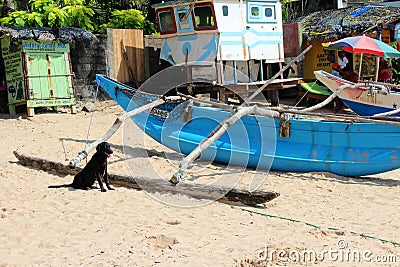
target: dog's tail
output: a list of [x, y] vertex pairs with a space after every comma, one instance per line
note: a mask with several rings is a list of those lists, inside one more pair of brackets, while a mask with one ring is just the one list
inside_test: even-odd
[[48, 188], [57, 188], [70, 187], [73, 185], [71, 184], [66, 184], [62, 185], [56, 185], [48, 186]]

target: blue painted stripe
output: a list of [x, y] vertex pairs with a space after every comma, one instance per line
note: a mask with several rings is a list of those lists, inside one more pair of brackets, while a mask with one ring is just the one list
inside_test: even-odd
[[247, 30], [244, 30], [240, 32], [220, 32], [221, 36], [226, 37], [235, 37], [242, 36], [249, 32], [250, 32], [256, 35], [257, 36], [283, 36], [283, 32], [274, 32], [276, 31], [270, 32], [259, 32], [255, 30], [251, 29]]
[[186, 35], [184, 36], [180, 36], [178, 37], [178, 41], [188, 41], [197, 40], [198, 38], [198, 36], [196, 35]]
[[250, 48], [253, 48], [257, 46], [264, 45], [268, 45], [283, 44], [283, 41], [281, 40], [261, 40], [263, 41], [258, 41], [250, 45], [241, 41], [220, 41], [220, 46], [243, 46], [243, 45]]

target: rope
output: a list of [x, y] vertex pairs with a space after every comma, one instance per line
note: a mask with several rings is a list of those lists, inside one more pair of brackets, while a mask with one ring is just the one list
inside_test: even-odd
[[[230, 207], [233, 208], [241, 210], [249, 213], [256, 214], [267, 217], [274, 218], [298, 223], [302, 223], [308, 226], [318, 229], [322, 229], [322, 227], [313, 224], [298, 220], [290, 218], [275, 215], [267, 214], [259, 212], [233, 206]], [[351, 231], [350, 233], [354, 235], [357, 235], [362, 237], [381, 241], [383, 243], [389, 243], [395, 246], [400, 246], [400, 242], [391, 241], [376, 237], [358, 233], [356, 232]], [[329, 227], [328, 230], [334, 231], [338, 231], [342, 229], [340, 229], [332, 227]]]
[[92, 109], [91, 114], [89, 125], [87, 133], [87, 135], [85, 143], [84, 152], [86, 155], [86, 165], [87, 163], [87, 156], [86, 149], [87, 147], [90, 134], [92, 122], [97, 101], [97, 96], [99, 88], [99, 84], [97, 84], [96, 89], [96, 91], [94, 97], [94, 105]]
[[[306, 91], [302, 97], [300, 99], [295, 105], [294, 107], [297, 107], [300, 103], [306, 96], [309, 92], [307, 89]], [[311, 87], [315, 85], [316, 83], [316, 81], [314, 81], [313, 85]]]

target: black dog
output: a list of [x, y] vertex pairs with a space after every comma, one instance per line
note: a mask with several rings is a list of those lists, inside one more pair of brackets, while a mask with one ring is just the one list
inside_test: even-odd
[[107, 160], [113, 152], [111, 149], [110, 144], [106, 142], [103, 142], [96, 146], [96, 152], [91, 159], [87, 164], [82, 170], [82, 171], [75, 175], [73, 182], [71, 184], [55, 186], [49, 186], [49, 188], [72, 187], [75, 189], [82, 189], [86, 190], [95, 188], [93, 186], [97, 178], [97, 180], [102, 192], [108, 191], [105, 189], [101, 180], [103, 178], [106, 185], [109, 190], [114, 190], [114, 188], [110, 185], [108, 177], [107, 166]]

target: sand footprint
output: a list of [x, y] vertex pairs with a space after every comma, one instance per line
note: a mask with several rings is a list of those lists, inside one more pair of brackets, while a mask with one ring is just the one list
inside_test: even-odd
[[149, 245], [156, 249], [158, 248], [165, 249], [163, 248], [168, 248], [172, 249], [172, 245], [179, 243], [177, 239], [175, 237], [171, 237], [160, 234], [161, 235], [151, 236], [146, 236]]

